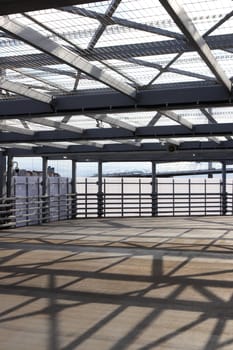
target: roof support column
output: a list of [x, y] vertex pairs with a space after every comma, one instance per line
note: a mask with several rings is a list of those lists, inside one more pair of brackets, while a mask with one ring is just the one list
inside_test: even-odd
[[0, 198], [6, 197], [6, 157], [4, 153], [2, 152], [0, 152]]
[[6, 189], [6, 193], [7, 197], [12, 197], [13, 193], [12, 192], [12, 184], [13, 170], [13, 166], [14, 162], [13, 161], [13, 157], [12, 155], [8, 155], [7, 160], [7, 172]]
[[8, 214], [3, 212], [6, 211], [7, 202], [6, 201], [6, 157], [4, 153], [2, 152], [0, 152], [0, 206], [0, 227], [6, 223], [7, 222], [6, 218]]
[[71, 215], [72, 219], [76, 219], [77, 213], [77, 200], [76, 183], [76, 161], [74, 160], [72, 160], [72, 171], [71, 188]]
[[41, 217], [42, 219], [42, 223], [45, 223], [49, 221], [49, 207], [48, 188], [48, 158], [46, 157], [42, 157], [42, 184], [41, 182], [42, 188], [42, 213]]
[[103, 209], [103, 201], [104, 197], [103, 190], [103, 184], [102, 173], [103, 175], [102, 168], [102, 161], [99, 161], [98, 164], [98, 179], [97, 186], [98, 184], [97, 201], [97, 214], [100, 219], [103, 215], [104, 214]]
[[153, 160], [152, 162], [152, 176], [151, 180], [152, 190], [151, 194], [152, 198], [152, 217], [154, 217], [158, 215], [158, 209], [157, 196], [157, 192], [158, 188], [156, 174], [156, 164]]
[[226, 215], [227, 211], [227, 199], [226, 182], [226, 162], [222, 162], [222, 189], [221, 193], [222, 197], [222, 213], [220, 214], [225, 215]]

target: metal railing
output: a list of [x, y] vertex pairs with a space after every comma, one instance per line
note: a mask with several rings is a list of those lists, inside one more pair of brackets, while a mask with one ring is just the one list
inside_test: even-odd
[[[59, 194], [53, 195], [19, 196], [0, 199], [0, 228], [9, 227], [15, 227], [40, 224], [55, 221], [79, 218], [104, 217], [119, 217], [168, 216], [217, 215], [233, 215], [233, 185], [229, 183], [226, 187], [227, 191], [223, 193], [221, 182], [212, 183], [209, 189], [206, 180], [203, 187], [196, 187], [197, 184], [189, 182], [175, 184], [174, 181], [169, 183], [169, 188], [165, 182], [157, 184], [156, 193], [150, 193], [151, 183], [141, 181], [137, 183], [135, 188], [131, 188], [135, 183], [126, 183], [122, 180], [118, 183], [120, 191], [113, 187], [117, 182], [106, 181], [102, 192], [98, 192], [98, 187], [92, 179], [89, 184], [85, 179], [84, 184], [84, 191], [79, 190], [80, 183], [78, 183], [78, 193]], [[183, 186], [183, 191], [178, 191], [181, 187], [179, 186]]]
[[16, 227], [23, 226], [40, 224], [48, 222], [70, 219], [76, 217], [76, 194], [65, 194], [61, 195], [43, 196], [22, 197], [0, 198], [0, 228], [9, 227]]
[[[232, 194], [226, 194], [223, 199], [223, 194], [219, 193], [211, 193], [207, 194], [199, 193], [188, 194], [178, 193], [174, 194], [160, 193], [158, 195], [154, 196], [155, 206], [154, 216], [179, 216], [206, 215], [233, 215], [233, 198]], [[90, 217], [133, 216], [152, 216], [152, 195], [145, 193], [138, 194], [132, 193], [128, 193], [123, 195], [114, 193], [102, 194], [101, 205], [98, 193], [87, 193], [83, 194], [77, 194], [77, 217]]]
[[167, 182], [163, 181], [156, 183], [156, 193], [151, 193], [151, 182], [147, 180], [137, 179], [124, 180], [123, 178], [116, 180], [109, 178], [103, 180], [102, 192], [98, 192], [98, 184], [95, 179], [91, 178], [77, 182], [77, 217], [110, 217], [116, 216], [120, 217], [129, 216], [153, 216], [216, 215], [233, 215], [233, 183], [228, 183], [226, 187], [227, 191], [224, 193], [221, 181], [216, 181], [205, 179], [201, 182], [193, 182], [190, 180], [182, 182], [173, 180]]

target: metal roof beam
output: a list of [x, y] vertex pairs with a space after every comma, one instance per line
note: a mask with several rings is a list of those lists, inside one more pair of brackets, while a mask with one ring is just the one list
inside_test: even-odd
[[210, 136], [212, 137], [208, 137], [208, 140], [211, 141], [212, 141], [218, 144], [222, 142], [216, 137]]
[[[94, 48], [89, 57], [87, 50], [83, 50], [83, 55], [87, 56], [89, 60], [102, 60], [119, 59], [133, 57], [139, 57], [155, 55], [163, 55], [179, 53], [192, 52], [196, 50], [187, 42], [183, 40], [162, 40], [164, 41], [149, 42], [134, 44], [130, 44], [110, 46]], [[4, 56], [0, 57], [0, 65], [4, 68], [15, 68], [26, 67], [33, 68], [38, 66], [38, 62], [40, 62], [41, 66], [54, 65], [58, 64], [59, 60], [54, 57], [50, 56], [46, 53], [36, 53], [38, 54], [18, 55], [16, 61], [15, 56]], [[211, 50], [227, 50], [232, 48], [233, 34], [226, 34], [222, 35], [215, 35], [206, 37], [206, 41]], [[12, 45], [12, 40], [7, 43], [0, 43], [0, 47], [4, 47], [7, 45]], [[17, 45], [22, 45], [19, 41]]]
[[[200, 110], [206, 117], [209, 123], [212, 123], [217, 124], [217, 122], [214, 117], [213, 117], [211, 113], [209, 113], [206, 109], [202, 108]], [[215, 142], [219, 143], [219, 140], [218, 139], [209, 137], [210, 140], [215, 140]], [[231, 140], [231, 137], [230, 136], [226, 136], [227, 139], [230, 140]]]
[[101, 148], [100, 149], [104, 147], [104, 144], [102, 144], [98, 142], [91, 141], [85, 140], [81, 140], [77, 141], [71, 141], [74, 143], [80, 145], [92, 146], [97, 148]]
[[206, 32], [205, 33], [203, 36], [204, 38], [208, 36], [208, 35], [214, 31], [220, 26], [233, 16], [233, 11], [231, 11], [231, 12], [227, 14], [216, 23]]
[[66, 123], [53, 120], [44, 118], [35, 118], [31, 119], [29, 118], [25, 118], [26, 121], [37, 124], [50, 127], [57, 129], [58, 129], [79, 133], [83, 133], [84, 130], [81, 128], [67, 124]]
[[29, 129], [22, 128], [13, 126], [12, 125], [8, 125], [0, 123], [0, 130], [5, 131], [6, 131], [19, 134], [34, 136], [34, 131], [33, 131]]
[[217, 122], [213, 117], [206, 109], [202, 108], [200, 110], [210, 123], [212, 123], [216, 124]]
[[29, 86], [20, 83], [7, 80], [5, 78], [1, 78], [3, 79], [0, 79], [0, 88], [14, 93], [23, 96], [42, 102], [47, 103], [51, 103], [53, 98], [52, 96], [37, 91]]
[[16, 37], [41, 51], [45, 52], [54, 57], [58, 60], [84, 72], [93, 78], [100, 81], [105, 84], [122, 93], [134, 98], [136, 97], [136, 89], [125, 83], [115, 78], [114, 78], [103, 70], [95, 66], [85, 59], [55, 42], [29, 27], [21, 25], [21, 24], [14, 20], [11, 20], [5, 16], [0, 18], [0, 28], [4, 31]]
[[137, 147], [141, 147], [141, 141], [139, 140], [123, 140], [115, 139], [114, 141], [118, 143], [131, 145]]
[[[17, 68], [12, 69], [12, 70], [24, 76], [26, 76], [37, 81], [39, 81], [46, 85], [48, 85], [57, 89], [61, 91], [67, 92], [71, 91], [70, 90], [56, 83], [35, 75], [33, 73], [25, 72], [24, 72]], [[48, 89], [49, 91], [49, 88]]]
[[136, 128], [137, 127], [133, 125], [119, 119], [114, 118], [107, 115], [102, 114], [100, 115], [93, 115], [85, 114], [87, 117], [110, 124], [112, 126], [119, 127], [130, 131], [135, 132]]
[[222, 69], [212, 53], [207, 43], [202, 36], [201, 36], [191, 20], [188, 15], [185, 11], [176, 1], [172, 0], [159, 0], [164, 8], [165, 8], [174, 21], [188, 39], [192, 45], [197, 51], [209, 68], [215, 76], [217, 80], [223, 84], [230, 93], [232, 89], [232, 84], [230, 80]]
[[28, 150], [33, 149], [31, 148], [36, 147], [36, 145], [24, 145], [15, 143], [14, 145], [14, 143], [10, 143], [10, 144], [5, 143], [1, 145], [1, 147], [6, 148], [15, 148], [19, 149]]
[[52, 101], [54, 106], [25, 98], [8, 100], [4, 99], [0, 100], [0, 118], [4, 119], [8, 118], [17, 119], [59, 116], [72, 115], [95, 115], [139, 111], [148, 111], [182, 109], [187, 108], [198, 109], [213, 106], [233, 106], [233, 99], [229, 98], [228, 92], [223, 86], [216, 84], [210, 84], [205, 82], [197, 83], [193, 82], [191, 83], [171, 84], [157, 85], [149, 89], [141, 89], [138, 93], [138, 99], [137, 103], [130, 98], [114, 91], [105, 89], [89, 91], [88, 94], [84, 91], [74, 95], [64, 95], [58, 96]]
[[159, 113], [176, 122], [188, 128], [188, 129], [192, 129], [193, 125], [193, 124], [188, 121], [183, 117], [178, 115], [175, 113], [171, 111], [160, 111], [162, 110], [158, 111]]
[[[163, 145], [159, 143], [143, 143], [140, 148], [140, 150], [134, 148], [134, 146], [127, 144], [121, 144], [114, 143], [110, 144], [105, 144], [103, 149], [94, 151], [97, 153], [102, 152], [131, 152], [129, 151], [136, 152], [140, 151], [144, 152], [152, 151], [159, 152], [167, 151], [167, 145]], [[181, 152], [184, 151], [195, 150], [199, 151], [206, 150], [212, 151], [221, 150], [227, 150], [232, 152], [233, 146], [233, 140], [231, 141], [225, 141], [218, 144], [211, 142], [190, 141], [186, 142], [182, 142], [177, 150]], [[90, 151], [90, 146], [85, 145], [74, 145], [69, 147], [69, 152], [74, 153], [78, 152], [83, 153]], [[40, 149], [37, 148], [33, 151], [40, 152]], [[48, 145], [50, 146], [50, 142]]]
[[21, 133], [16, 135], [15, 132], [0, 133], [0, 143], [25, 143], [44, 142], [63, 142], [95, 141], [95, 142], [107, 140], [124, 140], [147, 139], [190, 138], [229, 136], [233, 136], [233, 123], [225, 123], [223, 124], [202, 124], [193, 126], [192, 130], [182, 125], [158, 126], [137, 127], [135, 132], [134, 132], [120, 128], [102, 128], [86, 129], [84, 134], [76, 134], [78, 133], [63, 130], [43, 131], [37, 131], [31, 136], [29, 132], [33, 130], [17, 128], [24, 131], [24, 134]]
[[139, 23], [123, 18], [121, 18], [114, 16], [106, 18], [106, 15], [105, 15], [101, 13], [89, 10], [90, 9], [79, 8], [75, 6], [65, 6], [58, 9], [60, 10], [80, 15], [85, 17], [92, 18], [98, 20], [102, 23], [103, 23], [105, 27], [109, 25], [118, 25], [134, 29], [143, 31], [148, 32], [159, 35], [173, 38], [178, 39], [184, 39], [184, 36], [181, 34], [149, 25], [141, 23]]
[[[191, 161], [205, 162], [212, 161], [224, 161], [222, 160], [231, 161], [232, 159], [232, 153], [233, 149], [215, 149], [211, 150], [205, 149], [195, 150], [190, 150], [170, 152], [163, 150], [156, 152], [154, 150], [148, 151], [142, 150], [131, 146], [131, 150], [125, 151], [127, 150], [121, 151], [117, 150], [110, 152], [97, 152], [90, 148], [87, 151], [87, 148], [81, 150], [75, 149], [73, 153], [69, 151], [55, 152], [58, 150], [44, 147], [43, 150], [38, 148], [37, 152], [29, 150], [10, 149], [8, 152], [16, 157], [22, 156], [27, 157], [46, 156], [50, 159], [57, 160], [61, 159], [65, 156], [70, 159], [78, 161], [101, 161], [105, 162], [112, 161], [118, 161], [123, 162], [134, 161], [136, 156], [137, 161], [143, 161], [141, 162], [149, 161], [164, 162], [168, 163], [168, 162]], [[124, 146], [123, 144], [118, 146]]]
[[35, 145], [40, 146], [52, 147], [64, 150], [65, 149], [66, 149], [71, 145], [64, 145], [59, 143], [53, 142], [35, 142]]
[[100, 24], [91, 40], [88, 45], [87, 49], [90, 50], [92, 50], [97, 43], [103, 33], [104, 32], [107, 25], [106, 22], [108, 18], [111, 18], [121, 1], [122, 0], [112, 0], [107, 10], [104, 15], [105, 23], [104, 21]]
[[157, 123], [161, 116], [161, 114], [157, 112], [155, 116], [154, 115], [150, 121], [149, 120], [148, 126], [153, 126]]
[[[92, 48], [88, 46], [85, 53], [81, 47], [80, 47], [68, 38], [68, 35], [63, 35], [49, 27], [45, 24], [37, 20], [33, 17], [29, 15], [24, 13], [23, 15], [30, 20], [43, 28], [47, 31], [51, 33], [57, 38], [57, 37], [68, 43], [69, 47], [73, 51], [74, 51], [85, 59], [87, 59], [88, 55], [86, 55], [86, 52], [90, 53], [93, 48]], [[116, 72], [121, 76], [129, 80], [131, 80], [131, 79], [121, 72], [120, 72], [113, 67], [108, 65], [106, 62], [101, 61], [102, 65], [107, 66], [112, 71]], [[82, 78], [81, 71], [77, 70], [77, 74], [75, 76], [75, 81], [73, 90], [76, 90], [79, 82], [79, 79]], [[85, 76], [86, 80], [91, 78], [89, 76]], [[114, 3], [113, 6], [110, 6], [110, 10], [114, 7]], [[135, 83], [133, 80], [133, 84], [135, 85]], [[118, 1], [120, 0], [116, 0], [114, 1]], [[108, 12], [111, 13], [111, 12], [112, 11]]]
[[150, 62], [135, 58], [127, 58], [126, 61], [137, 64], [143, 66], [157, 69], [163, 73], [165, 72], [169, 72], [181, 75], [192, 77], [199, 79], [205, 80], [216, 81], [216, 79], [212, 77], [205, 75], [192, 72], [181, 69], [169, 67], [166, 68], [159, 64], [152, 62]]
[[4, 15], [23, 12], [40, 10], [52, 8], [57, 7], [61, 7], [67, 5], [76, 5], [88, 3], [106, 1], [104, 0], [42, 0], [38, 1], [24, 0], [5, 0], [1, 2], [0, 15]]

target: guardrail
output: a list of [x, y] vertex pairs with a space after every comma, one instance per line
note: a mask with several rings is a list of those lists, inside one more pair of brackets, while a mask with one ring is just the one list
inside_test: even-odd
[[[144, 192], [142, 189], [142, 182], [140, 182], [140, 191], [131, 192], [127, 192], [121, 181], [121, 191], [110, 192], [107, 186], [102, 189], [106, 192], [96, 192], [91, 181], [92, 191], [88, 192], [89, 187], [85, 180], [85, 192], [40, 196], [20, 196], [0, 199], [0, 228], [13, 227], [42, 224], [49, 222], [63, 220], [78, 218], [105, 217], [116, 217], [169, 216], [215, 215], [233, 215], [233, 191], [223, 192], [221, 184], [209, 193], [204, 186], [204, 191], [192, 191], [189, 185], [189, 191], [183, 192], [171, 191], [167, 188], [166, 192], [161, 191], [161, 187], [158, 187], [157, 193], [149, 193], [148, 186]], [[150, 187], [150, 182], [146, 184]], [[228, 190], [232, 188], [228, 185]]]
[[105, 194], [91, 193], [77, 194], [77, 217], [111, 217], [115, 216], [119, 217], [132, 216], [181, 216], [204, 215], [233, 215], [233, 198], [232, 194], [224, 194], [217, 192], [215, 193], [192, 193], [188, 194], [180, 193], [171, 194], [167, 193], [160, 193], [156, 195], [152, 195], [147, 193], [129, 193], [121, 194], [111, 193]]
[[224, 188], [220, 179], [184, 179], [184, 181], [156, 179], [152, 186], [151, 180], [146, 178], [104, 178], [101, 185], [102, 193], [99, 189], [97, 178], [84, 178], [77, 181], [77, 217], [105, 217], [116, 216], [120, 217], [129, 216], [157, 216], [212, 215], [233, 215], [233, 182], [228, 182]]
[[65, 194], [61, 195], [43, 196], [22, 197], [0, 198], [0, 228], [9, 227], [16, 227], [23, 226], [40, 224], [48, 222], [70, 219], [76, 217], [76, 194]]

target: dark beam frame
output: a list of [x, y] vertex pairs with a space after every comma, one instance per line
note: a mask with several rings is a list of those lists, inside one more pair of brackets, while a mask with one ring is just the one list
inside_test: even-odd
[[[119, 45], [94, 48], [90, 54], [88, 50], [79, 50], [78, 53], [84, 57], [88, 57], [88, 61], [96, 60], [125, 59], [135, 57], [139, 57], [155, 55], [165, 55], [175, 53], [195, 52], [194, 48], [185, 40], [173, 39], [175, 40], [167, 40], [134, 44]], [[59, 63], [59, 61], [46, 53], [37, 53], [39, 54], [19, 55], [15, 60], [15, 56], [11, 57], [7, 56], [0, 57], [0, 66], [3, 68], [38, 67], [38, 60], [42, 66], [50, 64], [51, 65], [55, 65]], [[223, 35], [213, 35], [206, 37], [206, 41], [211, 49], [212, 50], [228, 50], [232, 49], [233, 34], [225, 34]]]
[[6, 15], [10, 14], [26, 12], [46, 9], [66, 6], [71, 5], [78, 5], [87, 3], [104, 1], [106, 0], [42, 0], [38, 1], [26, 0], [0, 0], [0, 15]]
[[233, 141], [226, 141], [219, 144], [212, 141], [204, 142], [192, 141], [183, 143], [174, 151], [170, 153], [166, 146], [158, 143], [149, 143], [143, 144], [140, 148], [127, 144], [113, 144], [105, 145], [103, 149], [99, 150], [92, 146], [86, 146], [82, 145], [78, 146], [71, 146], [67, 149], [60, 149], [53, 147], [46, 146], [34, 149], [33, 151], [21, 149], [11, 149], [10, 155], [11, 154], [18, 157], [36, 157], [41, 156], [46, 157], [49, 159], [61, 159], [66, 158], [78, 161], [131, 161], [136, 159], [138, 161], [174, 162], [179, 161], [221, 161], [225, 160], [232, 161], [233, 144]]
[[198, 109], [206, 107], [231, 106], [233, 105], [232, 95], [228, 93], [224, 87], [217, 84], [212, 84], [204, 82], [202, 83], [172, 84], [155, 86], [149, 89], [142, 89], [138, 91], [137, 102], [129, 97], [110, 89], [101, 89], [96, 91], [84, 92], [72, 95], [59, 96], [53, 99], [52, 103], [48, 104], [41, 102], [25, 98], [12, 99], [0, 101], [0, 118], [3, 119], [11, 118], [16, 119], [27, 117], [27, 118], [53, 116], [62, 116], [67, 114], [72, 115], [98, 113], [114, 113], [140, 111], [148, 111], [175, 109], [194, 108]]
[[[64, 130], [44, 131], [37, 131], [34, 135], [18, 134], [10, 132], [0, 132], [0, 145], [6, 143], [20, 143], [47, 142], [63, 142], [82, 141], [117, 140], [139, 139], [164, 138], [184, 138], [195, 137], [199, 138], [202, 137], [225, 136], [225, 137], [233, 135], [233, 123], [224, 123], [222, 124], [207, 124], [193, 125], [193, 129], [189, 129], [182, 125], [156, 126], [137, 127], [135, 132], [120, 128], [103, 128], [87, 129], [81, 134]], [[138, 148], [132, 145], [130, 147], [138, 150]], [[109, 145], [105, 145], [104, 149]], [[63, 148], [62, 152], [64, 152]]]

